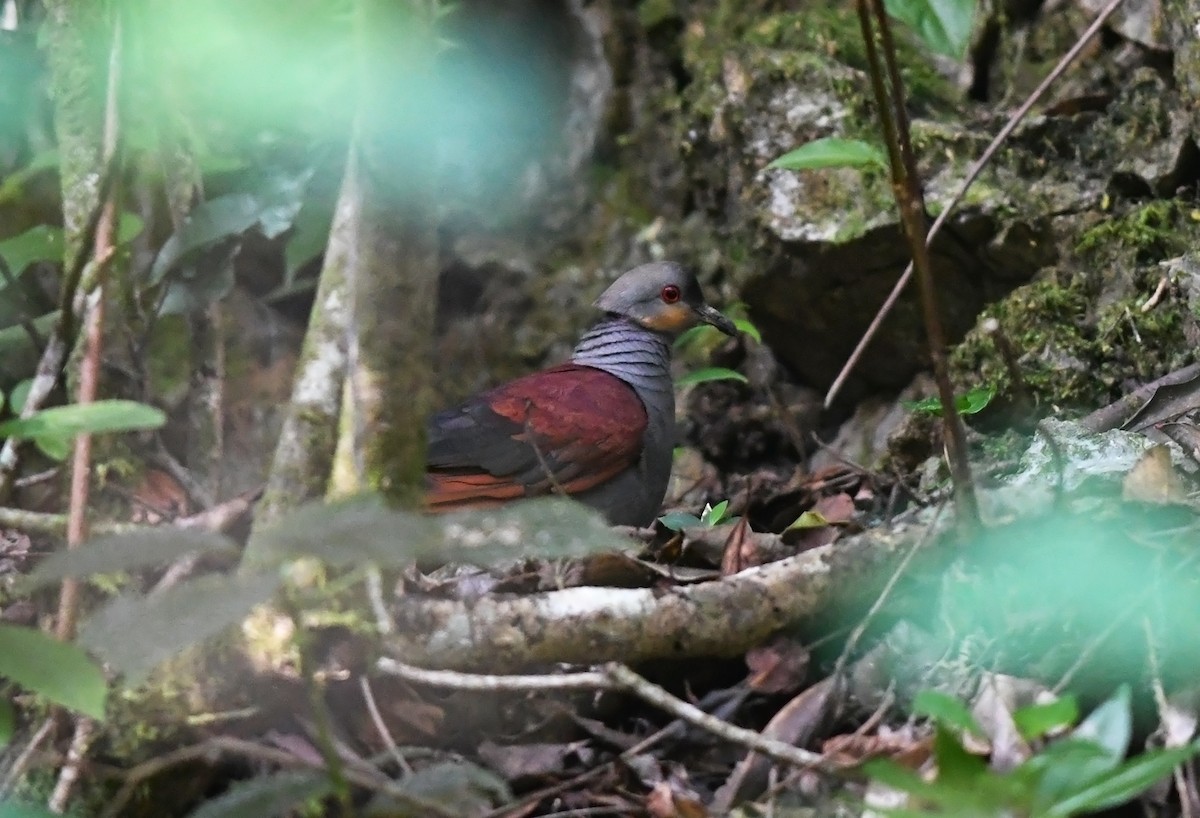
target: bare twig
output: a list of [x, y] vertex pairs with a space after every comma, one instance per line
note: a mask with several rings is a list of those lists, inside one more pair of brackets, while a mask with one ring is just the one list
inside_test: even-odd
[[91, 718], [81, 717], [76, 719], [73, 737], [64, 763], [59, 773], [56, 784], [48, 803], [48, 808], [53, 812], [60, 814], [65, 812], [75, 786], [78, 782], [88, 749], [96, 734], [96, 723]]
[[[95, 288], [86, 293], [84, 355], [80, 368], [77, 402], [82, 405], [94, 402], [98, 393], [103, 345], [103, 331], [105, 316], [105, 289], [108, 267], [114, 253], [117, 223], [116, 188], [104, 198], [96, 231], [93, 256], [96, 267]], [[72, 464], [68, 512], [67, 549], [77, 549], [87, 538], [87, 514], [90, 489], [92, 436], [86, 432], [76, 436]], [[118, 131], [117, 98], [121, 30], [119, 17], [114, 27], [113, 40], [109, 55], [109, 67], [102, 149], [104, 163], [112, 162], [116, 154]], [[63, 579], [60, 593], [56, 630], [59, 639], [66, 641], [74, 638], [81, 586], [78, 578]]]
[[597, 690], [619, 690], [636, 696], [656, 707], [728, 741], [760, 753], [780, 762], [808, 768], [820, 766], [823, 761], [822, 755], [763, 737], [760, 733], [730, 724], [678, 698], [619, 663], [610, 663], [603, 666], [603, 670], [557, 675], [500, 676], [420, 669], [385, 657], [376, 663], [380, 669], [411, 681], [460, 690], [495, 691], [590, 689]]
[[378, 734], [401, 771], [407, 775], [412, 773], [412, 769], [395, 741], [382, 717], [367, 676], [361, 675], [359, 679], [360, 688], [370, 716]]
[[13, 762], [0, 786], [0, 803], [8, 795], [27, 769], [40, 746], [50, 734], [57, 720], [52, 716], [45, 719]]
[[445, 670], [432, 670], [409, 665], [387, 657], [380, 657], [376, 664], [379, 670], [409, 681], [430, 686], [478, 692], [517, 692], [540, 691], [599, 690], [612, 688], [609, 677], [598, 671], [579, 672], [563, 674], [500, 675], [467, 673]]
[[[1110, 0], [1080, 37], [1000, 130], [969, 170], [959, 188], [935, 219], [926, 237], [928, 247], [967, 192], [1002, 145], [1049, 89], [1075, 60], [1121, 3], [1123, 0]], [[910, 262], [829, 388], [824, 402], [827, 409], [832, 403], [904, 290], [912, 276], [915, 266]]]
[[[888, 17], [881, 0], [859, 0], [857, 6], [872, 86], [889, 154], [894, 194], [918, 278], [923, 321], [928, 339], [930, 356], [941, 403], [957, 509], [956, 520], [967, 531], [979, 525], [979, 510], [968, 457], [965, 432], [956, 404], [948, 367], [946, 338], [941, 320], [927, 239], [925, 208], [920, 188], [915, 156], [910, 139], [903, 83], [897, 64]], [[889, 87], [884, 86], [885, 69]]]

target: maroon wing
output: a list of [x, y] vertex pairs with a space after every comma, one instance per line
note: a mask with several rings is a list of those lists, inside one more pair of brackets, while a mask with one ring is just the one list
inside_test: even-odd
[[426, 486], [426, 506], [434, 511], [498, 504], [510, 499], [559, 491], [571, 494], [588, 490], [636, 464], [641, 452], [648, 414], [632, 387], [612, 375], [591, 367], [569, 364], [523, 377], [471, 398], [456, 408], [436, 414], [429, 422]]

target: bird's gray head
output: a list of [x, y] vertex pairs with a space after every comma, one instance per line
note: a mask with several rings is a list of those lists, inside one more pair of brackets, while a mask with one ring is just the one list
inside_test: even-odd
[[625, 317], [648, 329], [674, 336], [700, 323], [706, 323], [731, 336], [736, 335], [736, 329], [732, 321], [705, 302], [699, 283], [691, 273], [675, 262], [655, 262], [637, 267], [621, 275], [595, 302], [595, 306], [607, 313]]

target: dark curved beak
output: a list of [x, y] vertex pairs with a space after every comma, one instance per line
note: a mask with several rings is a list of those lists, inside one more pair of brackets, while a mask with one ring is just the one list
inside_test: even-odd
[[723, 333], [732, 337], [736, 337], [738, 332], [734, 323], [720, 312], [714, 308], [706, 304], [702, 304], [694, 309], [700, 321], [714, 327]]

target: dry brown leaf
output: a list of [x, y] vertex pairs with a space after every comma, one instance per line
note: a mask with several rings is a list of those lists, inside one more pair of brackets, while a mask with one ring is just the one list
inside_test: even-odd
[[857, 511], [853, 498], [848, 493], [839, 493], [819, 498], [812, 509], [823, 517], [832, 525], [846, 524], [852, 521]]
[[190, 511], [190, 502], [186, 491], [178, 480], [163, 470], [150, 468], [144, 472], [141, 481], [132, 493], [133, 507], [130, 514], [131, 521], [135, 523], [154, 525], [188, 515]]
[[1180, 477], [1173, 467], [1169, 447], [1161, 444], [1148, 449], [1124, 478], [1122, 495], [1124, 500], [1162, 505], [1186, 503], [1187, 493]]
[[751, 688], [758, 692], [771, 694], [795, 691], [803, 684], [807, 673], [810, 657], [807, 648], [802, 644], [786, 637], [778, 637], [767, 644], [750, 650], [746, 654], [745, 661], [751, 672], [748, 682]]
[[652, 788], [646, 800], [646, 811], [653, 818], [706, 818], [710, 814], [694, 793], [677, 791], [673, 781], [661, 781]]
[[568, 758], [591, 754], [587, 749], [587, 740], [568, 743], [540, 743], [501, 745], [486, 739], [478, 747], [479, 757], [493, 770], [510, 782], [530, 778], [539, 778], [564, 772]]
[[728, 576], [762, 563], [762, 557], [758, 550], [746, 517], [742, 516], [737, 522], [728, 535], [722, 555], [720, 570], [721, 576]]
[[[827, 678], [803, 691], [781, 708], [762, 731], [762, 736], [798, 746], [806, 746], [826, 720], [830, 703], [830, 695], [834, 686], [831, 678]], [[766, 787], [770, 761], [763, 756], [751, 751], [739, 761], [730, 775], [718, 790], [712, 804], [714, 814], [726, 814], [739, 799], [757, 797]]]
[[830, 737], [822, 746], [822, 753], [832, 765], [844, 767], [855, 767], [870, 759], [885, 757], [911, 769], [920, 769], [932, 755], [933, 740], [931, 735], [917, 739], [905, 731], [892, 733], [881, 729], [880, 733], [869, 735], [847, 734]]

